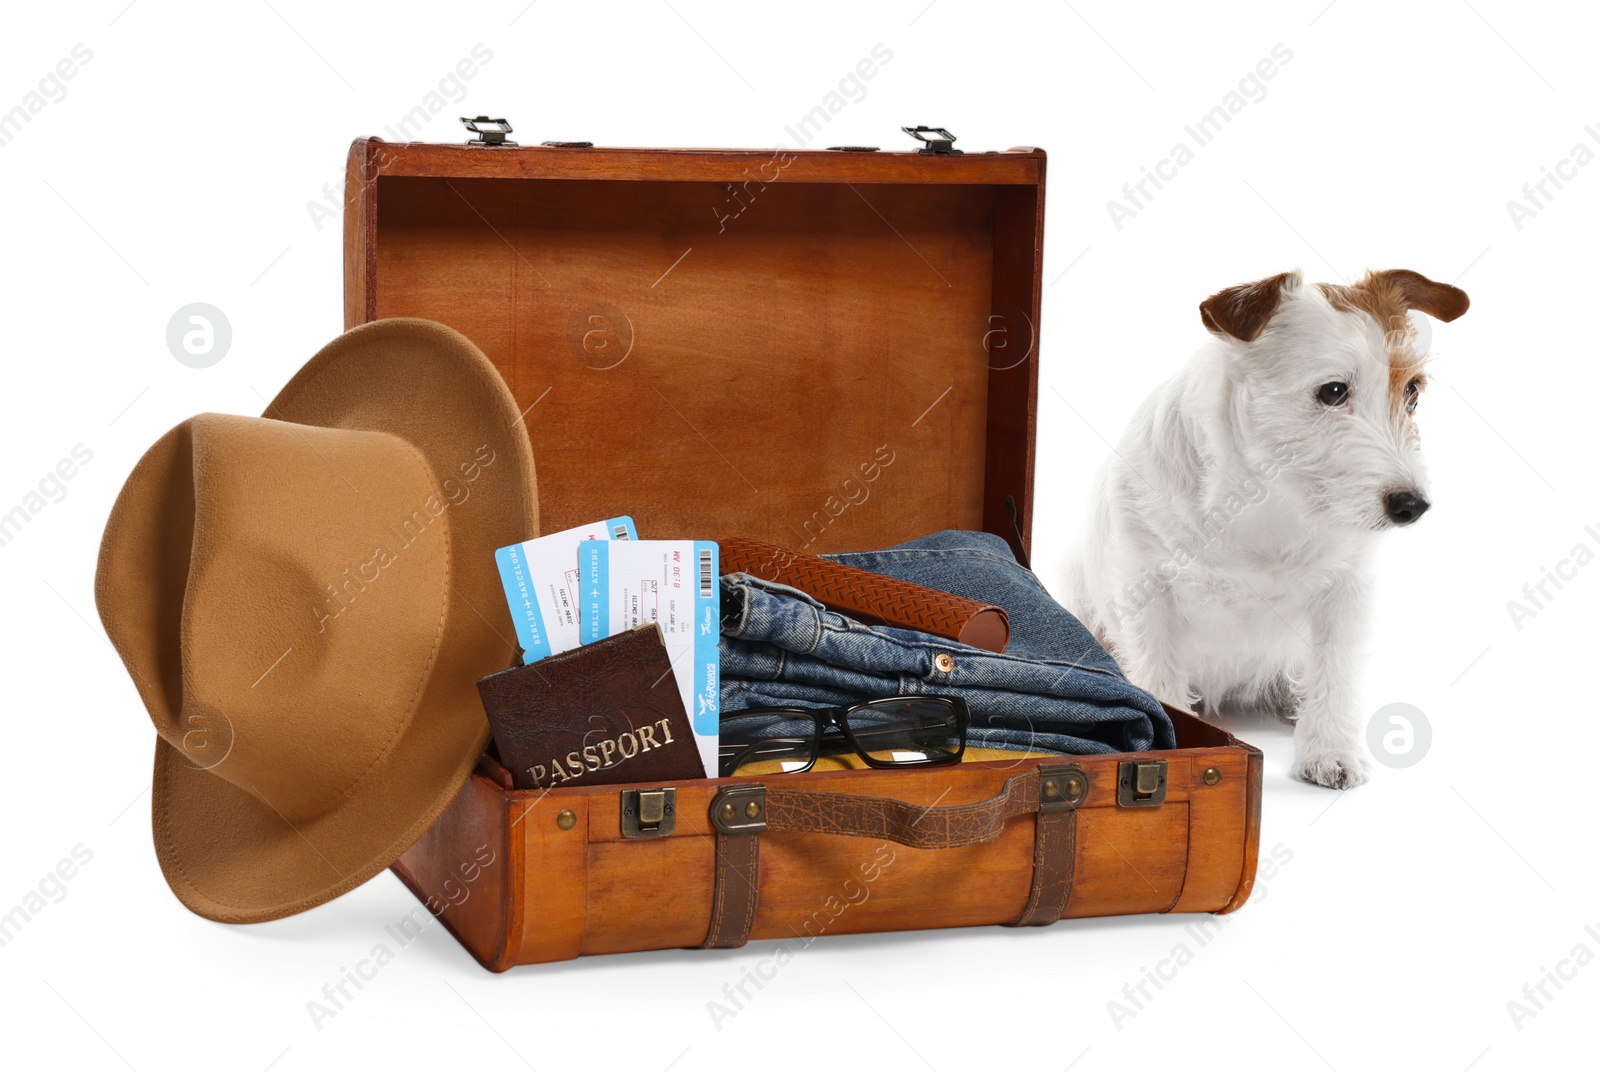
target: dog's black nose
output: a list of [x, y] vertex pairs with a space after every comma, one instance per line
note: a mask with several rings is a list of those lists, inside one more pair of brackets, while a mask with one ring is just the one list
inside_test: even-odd
[[1386, 497], [1385, 506], [1388, 517], [1395, 523], [1402, 526], [1411, 524], [1422, 516], [1430, 507], [1430, 503], [1419, 495], [1411, 491], [1392, 492]]

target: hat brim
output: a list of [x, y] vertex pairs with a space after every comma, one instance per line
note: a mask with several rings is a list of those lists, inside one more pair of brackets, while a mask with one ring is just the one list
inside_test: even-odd
[[[389, 866], [434, 823], [465, 782], [489, 738], [489, 727], [474, 685], [479, 677], [511, 666], [518, 649], [494, 561], [494, 549], [535, 536], [539, 525], [534, 459], [513, 398], [493, 365], [466, 336], [433, 321], [399, 318], [371, 322], [339, 337], [314, 356], [267, 407], [263, 417], [301, 424], [385, 432], [408, 440], [432, 468], [448, 500], [450, 568], [445, 624], [431, 670], [408, 722], [373, 769], [335, 808], [313, 821], [292, 823], [263, 799], [192, 763], [180, 750], [158, 738], [152, 792], [153, 827], [159, 865], [179, 901], [203, 917], [230, 923], [260, 922], [298, 913], [348, 892]], [[477, 476], [469, 481], [465, 467], [477, 464]]]

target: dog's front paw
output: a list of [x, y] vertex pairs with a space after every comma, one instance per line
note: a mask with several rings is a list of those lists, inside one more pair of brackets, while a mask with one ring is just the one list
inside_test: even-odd
[[1295, 776], [1316, 784], [1335, 789], [1349, 789], [1364, 783], [1368, 778], [1368, 767], [1366, 759], [1357, 753], [1334, 750], [1328, 750], [1297, 758], [1294, 770]]

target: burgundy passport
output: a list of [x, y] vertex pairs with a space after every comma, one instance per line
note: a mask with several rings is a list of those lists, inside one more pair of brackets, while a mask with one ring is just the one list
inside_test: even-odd
[[477, 682], [502, 764], [511, 772], [517, 789], [536, 789], [625, 782], [673, 781], [704, 778], [704, 770], [658, 626], [650, 624], [528, 664], [486, 676]]

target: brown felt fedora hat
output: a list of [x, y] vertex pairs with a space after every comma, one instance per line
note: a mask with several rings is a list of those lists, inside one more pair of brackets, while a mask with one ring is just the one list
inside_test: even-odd
[[201, 916], [235, 924], [280, 918], [331, 900], [383, 870], [428, 829], [463, 784], [490, 735], [474, 682], [511, 664], [517, 647], [494, 561], [494, 550], [539, 532], [534, 460], [512, 396], [488, 359], [463, 335], [432, 321], [390, 318], [347, 331], [311, 359], [258, 418], [203, 413], [171, 429], [138, 462], [114, 505], [102, 540], [95, 590], [100, 616], [158, 731], [152, 797], [155, 846], [164, 875], [179, 900]]

